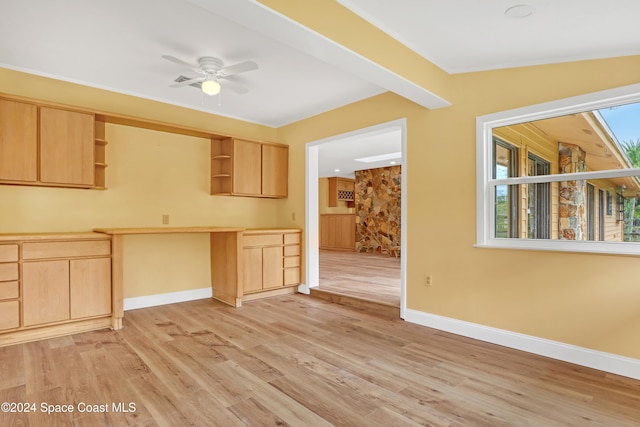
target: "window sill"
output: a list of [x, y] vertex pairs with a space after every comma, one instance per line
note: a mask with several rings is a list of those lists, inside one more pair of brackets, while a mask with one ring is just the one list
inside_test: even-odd
[[609, 242], [549, 240], [500, 239], [490, 239], [485, 243], [476, 243], [474, 247], [479, 248], [540, 251], [564, 252], [615, 255], [634, 256], [640, 256], [640, 243], [622, 242]]

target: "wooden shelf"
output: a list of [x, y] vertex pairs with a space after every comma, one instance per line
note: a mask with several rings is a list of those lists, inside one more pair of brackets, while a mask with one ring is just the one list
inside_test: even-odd
[[[288, 193], [288, 146], [279, 144], [233, 138], [221, 139], [211, 139], [211, 182], [210, 195], [224, 195], [256, 197], [285, 198]], [[223, 177], [231, 179], [226, 180], [218, 179]]]

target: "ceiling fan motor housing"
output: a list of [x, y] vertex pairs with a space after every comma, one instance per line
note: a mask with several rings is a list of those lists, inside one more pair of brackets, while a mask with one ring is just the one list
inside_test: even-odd
[[213, 73], [220, 70], [223, 66], [223, 61], [217, 58], [213, 57], [202, 57], [197, 60], [201, 69], [207, 73]]

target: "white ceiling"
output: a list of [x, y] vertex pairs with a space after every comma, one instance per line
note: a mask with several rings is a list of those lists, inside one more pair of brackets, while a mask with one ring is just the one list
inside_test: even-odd
[[[396, 0], [336, 0], [340, 3], [449, 73], [455, 73], [580, 60], [640, 54], [640, 32], [637, 27], [640, 16], [640, 1], [636, 0]], [[527, 18], [509, 18], [505, 13], [511, 6], [529, 5], [533, 13]]]
[[[0, 66], [164, 102], [275, 127], [281, 126], [386, 91], [393, 91], [429, 109], [448, 105], [447, 101], [387, 70], [251, 0], [0, 0]], [[521, 2], [514, 0], [337, 0], [449, 73], [634, 54], [640, 54], [640, 33], [637, 29], [640, 6], [639, 0], [528, 0], [534, 14], [527, 18], [515, 19], [505, 16], [505, 10]], [[179, 74], [196, 76], [176, 64], [162, 59], [161, 55], [171, 55], [194, 64], [200, 56], [217, 56], [227, 65], [253, 59], [260, 69], [237, 76], [251, 90], [246, 96], [223, 91], [220, 96], [208, 97], [193, 87], [169, 88]], [[373, 142], [365, 146], [365, 153], [348, 153], [360, 157], [373, 150]], [[344, 144], [340, 151], [348, 154]]]
[[318, 177], [329, 177], [336, 176], [353, 178], [355, 170], [361, 170], [392, 166], [393, 164], [400, 165], [402, 161], [401, 157], [392, 159], [369, 162], [356, 161], [361, 158], [402, 152], [402, 132], [400, 127], [388, 127], [378, 130], [368, 131], [344, 139], [340, 138], [318, 145]]

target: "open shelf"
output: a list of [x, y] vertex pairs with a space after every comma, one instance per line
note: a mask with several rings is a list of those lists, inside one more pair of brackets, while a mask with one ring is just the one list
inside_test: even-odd
[[105, 136], [105, 123], [100, 121], [96, 121], [95, 124], [94, 149], [94, 188], [99, 189], [106, 189], [106, 167], [108, 166], [106, 162], [106, 147], [108, 143], [104, 138]]

